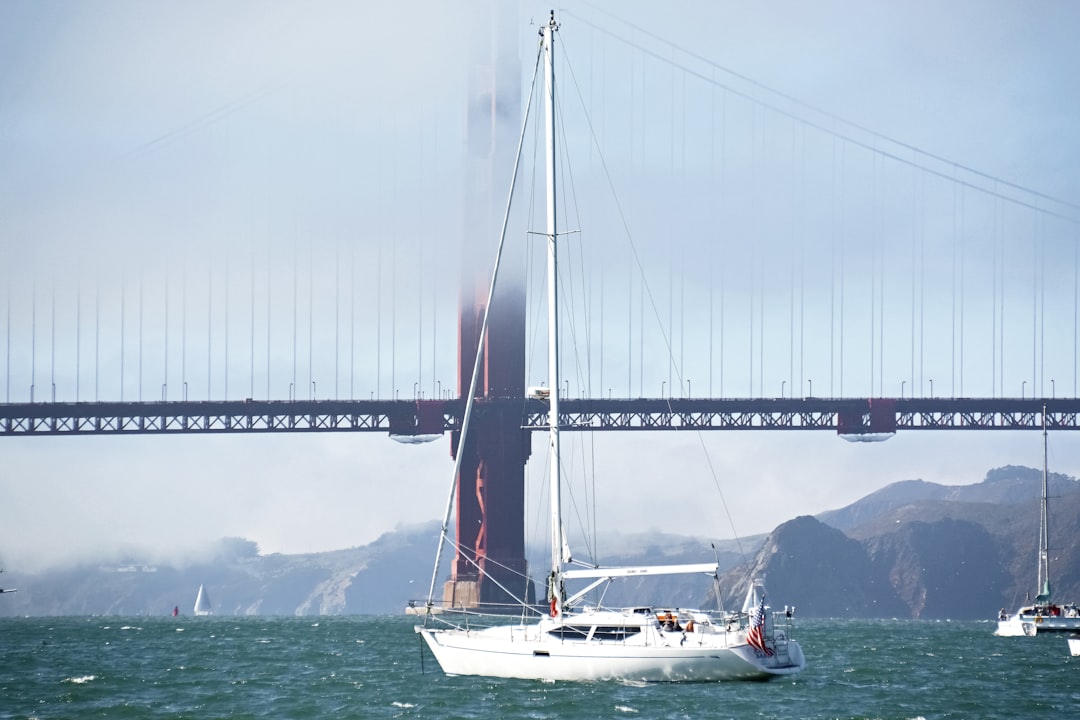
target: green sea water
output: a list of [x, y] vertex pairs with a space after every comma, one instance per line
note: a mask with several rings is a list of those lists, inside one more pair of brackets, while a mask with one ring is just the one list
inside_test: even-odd
[[234, 617], [152, 617], [2, 618], [0, 626], [0, 718], [519, 718], [883, 718], [1080, 718], [1080, 658], [1070, 658], [1064, 637], [996, 638], [990, 622], [951, 622], [800, 620], [796, 629], [808, 659], [808, 668], [799, 676], [760, 683], [686, 684], [556, 683], [444, 676], [413, 630], [414, 618], [357, 616], [288, 618]]

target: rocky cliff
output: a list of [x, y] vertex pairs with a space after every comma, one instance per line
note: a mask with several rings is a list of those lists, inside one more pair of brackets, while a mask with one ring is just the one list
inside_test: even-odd
[[[767, 536], [719, 543], [673, 535], [622, 535], [605, 539], [605, 564], [657, 564], [717, 561], [723, 571], [718, 583], [725, 608], [740, 609], [749, 579], [764, 577], [774, 606], [795, 605], [800, 616], [823, 617], [966, 619], [994, 617], [1001, 606], [1011, 608], [1036, 590], [1035, 566], [1039, 511], [1039, 470], [1010, 467], [991, 471], [982, 483], [954, 488], [916, 480], [893, 484], [844, 508], [813, 517], [801, 516], [779, 526]], [[206, 584], [218, 615], [399, 614], [409, 601], [425, 598], [431, 578], [431, 564], [438, 537], [438, 523], [391, 532], [368, 546], [308, 555], [260, 555], [253, 541], [225, 539], [210, 560], [178, 567], [151, 565], [136, 558], [48, 572], [34, 576], [3, 574], [5, 583], [19, 586], [19, 593], [0, 595], [0, 615], [162, 615], [176, 607], [190, 615], [198, 585]], [[1051, 575], [1058, 600], [1080, 601], [1080, 499], [1080, 482], [1058, 474], [1051, 482]], [[644, 602], [689, 607], [716, 607], [716, 594], [708, 577], [667, 577], [617, 582], [602, 599], [613, 606]]]

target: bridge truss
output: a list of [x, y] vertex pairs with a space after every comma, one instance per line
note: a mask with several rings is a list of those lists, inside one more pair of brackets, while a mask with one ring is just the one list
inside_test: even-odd
[[[664, 398], [614, 399], [569, 399], [561, 401], [563, 429], [568, 431], [803, 430], [829, 430], [855, 438], [885, 435], [901, 430], [1042, 430], [1044, 412], [1049, 430], [1080, 430], [1080, 398], [1006, 398], [994, 399], [948, 398], [810, 398], [708, 399]], [[461, 399], [447, 400], [348, 400], [20, 403], [0, 404], [0, 435], [154, 434], [272, 432], [381, 432], [403, 439], [417, 439], [459, 429], [464, 405]], [[520, 409], [523, 429], [530, 431], [547, 429], [547, 405], [542, 399], [478, 399], [475, 411]]]

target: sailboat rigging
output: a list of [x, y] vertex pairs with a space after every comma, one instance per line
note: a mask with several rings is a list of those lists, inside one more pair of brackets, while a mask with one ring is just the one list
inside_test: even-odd
[[1000, 613], [995, 635], [1002, 636], [1033, 636], [1038, 633], [1053, 632], [1080, 632], [1080, 607], [1074, 602], [1058, 604], [1053, 600], [1049, 566], [1049, 537], [1048, 446], [1047, 413], [1044, 405], [1043, 410], [1043, 462], [1040, 509], [1040, 520], [1037, 563], [1037, 581], [1038, 591], [1034, 602], [1021, 606], [1013, 615], [1008, 615], [1004, 610]]
[[[549, 680], [707, 681], [766, 678], [797, 673], [806, 666], [800, 645], [773, 619], [761, 581], [751, 583], [742, 612], [704, 611], [643, 605], [626, 608], [586, 606], [583, 601], [591, 591], [618, 578], [697, 574], [711, 578], [718, 599], [718, 563], [621, 567], [568, 567], [570, 560], [562, 520], [560, 416], [558, 251], [559, 229], [556, 201], [555, 102], [554, 55], [557, 26], [553, 11], [550, 20], [540, 28], [543, 74], [546, 180], [546, 222], [548, 318], [548, 426], [550, 536], [551, 562], [543, 611], [523, 604], [522, 620], [511, 624], [505, 617], [488, 627], [477, 627], [475, 614], [440, 613], [433, 603], [434, 576], [422, 624], [416, 628], [446, 674]], [[465, 433], [477, 376], [474, 371], [461, 432]], [[591, 580], [583, 589], [568, 594], [568, 582]]]

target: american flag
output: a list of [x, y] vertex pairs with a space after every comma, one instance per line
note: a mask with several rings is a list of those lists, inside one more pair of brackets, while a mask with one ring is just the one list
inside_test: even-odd
[[747, 643], [758, 650], [762, 652], [768, 657], [774, 656], [773, 650], [766, 645], [764, 639], [765, 613], [765, 596], [763, 594], [758, 605], [752, 612], [750, 616], [749, 629], [746, 635]]

